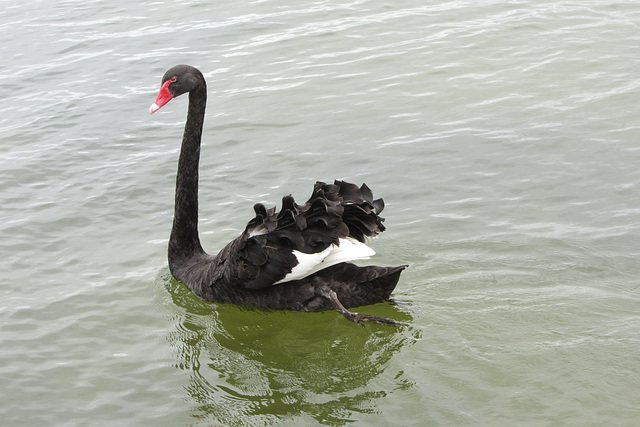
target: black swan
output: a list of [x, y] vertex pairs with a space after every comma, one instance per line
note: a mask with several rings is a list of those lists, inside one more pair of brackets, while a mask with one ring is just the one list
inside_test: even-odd
[[212, 302], [229, 303], [265, 309], [308, 311], [335, 309], [348, 319], [358, 323], [366, 321], [389, 325], [402, 325], [391, 319], [351, 312], [346, 309], [386, 301], [398, 282], [401, 271], [407, 266], [387, 267], [370, 266], [360, 267], [346, 261], [369, 258], [375, 252], [363, 243], [385, 229], [379, 215], [384, 206], [382, 199], [374, 200], [371, 190], [364, 184], [360, 187], [338, 180], [331, 184], [316, 182], [311, 198], [303, 205], [297, 205], [291, 195], [283, 197], [281, 212], [258, 203], [254, 206], [255, 216], [248, 224], [241, 236], [232, 241], [215, 256], [207, 254], [202, 248], [198, 233], [198, 174], [201, 142], [207, 95], [206, 81], [200, 71], [188, 65], [177, 65], [163, 75], [161, 88], [149, 113], [154, 113], [173, 98], [189, 92], [188, 110], [177, 171], [174, 218], [168, 248], [169, 267], [174, 278], [183, 283], [199, 298]]

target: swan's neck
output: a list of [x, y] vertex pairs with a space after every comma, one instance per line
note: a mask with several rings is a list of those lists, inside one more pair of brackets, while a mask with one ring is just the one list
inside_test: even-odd
[[169, 243], [169, 263], [172, 268], [179, 263], [181, 264], [193, 257], [204, 253], [198, 236], [198, 176], [201, 140], [206, 106], [206, 86], [204, 83], [189, 94], [189, 105], [180, 154], [176, 181], [175, 208], [173, 225]]

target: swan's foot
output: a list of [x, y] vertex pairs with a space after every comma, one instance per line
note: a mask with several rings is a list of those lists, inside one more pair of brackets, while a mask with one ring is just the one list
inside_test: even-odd
[[327, 286], [325, 285], [321, 285], [316, 288], [316, 294], [329, 300], [336, 311], [337, 311], [346, 318], [362, 326], [361, 322], [373, 322], [381, 325], [394, 326], [405, 326], [405, 324], [388, 318], [369, 315], [352, 312], [346, 309], [339, 300], [336, 293]]

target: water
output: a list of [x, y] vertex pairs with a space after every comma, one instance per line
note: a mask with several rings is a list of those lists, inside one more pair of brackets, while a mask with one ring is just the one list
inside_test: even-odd
[[[47, 1], [3, 2], [0, 21], [2, 96], [0, 120], [0, 259], [5, 282], [0, 293], [0, 415], [6, 425], [633, 425], [640, 423], [640, 266], [640, 137], [640, 6], [628, 1], [341, 2], [330, 0], [303, 4], [275, 1], [237, 2], [81, 1]], [[165, 70], [179, 62], [198, 66], [208, 79], [209, 101], [201, 166], [201, 229], [203, 244], [213, 253], [242, 230], [256, 201], [275, 205], [285, 193], [304, 200], [316, 179], [365, 182], [386, 201], [387, 231], [374, 242], [377, 264], [410, 264], [393, 295], [395, 304], [378, 304], [361, 311], [406, 321], [408, 328], [358, 327], [335, 313], [263, 312], [201, 302], [170, 278], [166, 265], [166, 244], [171, 221], [176, 163], [187, 99], [176, 99], [151, 118], [147, 113]]]

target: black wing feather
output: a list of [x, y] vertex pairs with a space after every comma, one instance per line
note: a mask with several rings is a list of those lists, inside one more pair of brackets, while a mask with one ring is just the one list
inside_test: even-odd
[[367, 237], [372, 237], [385, 230], [381, 222], [385, 220], [378, 215], [385, 208], [382, 199], [373, 200], [373, 195], [370, 189], [364, 184], [360, 187], [344, 181], [336, 181], [332, 184], [317, 182], [309, 199], [304, 205], [297, 205], [291, 194], [282, 198], [282, 209], [277, 213], [275, 207], [268, 209], [260, 203], [254, 206], [255, 216], [248, 224], [243, 234], [224, 248], [218, 255], [218, 267], [223, 273], [224, 280], [247, 289], [258, 290], [268, 288], [285, 277], [298, 264], [293, 250], [305, 253], [316, 253], [324, 250], [332, 244], [338, 244], [340, 238], [352, 237], [363, 243]]

